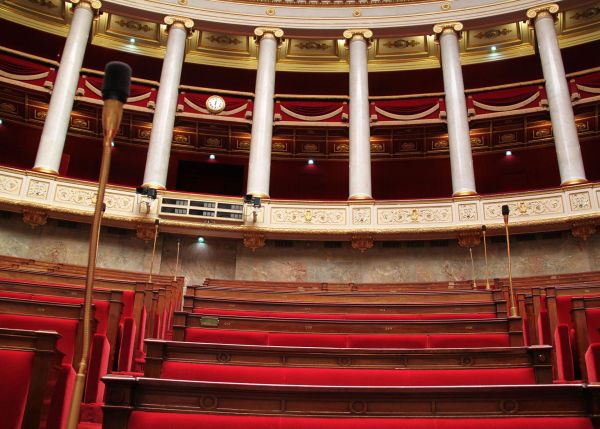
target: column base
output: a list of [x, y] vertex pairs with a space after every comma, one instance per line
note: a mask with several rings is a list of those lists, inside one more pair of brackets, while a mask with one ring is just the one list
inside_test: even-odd
[[55, 170], [50, 168], [42, 167], [33, 167], [32, 170], [33, 171], [46, 174], [52, 175], [56, 175], [60, 174]]
[[587, 183], [588, 181], [587, 179], [579, 178], [572, 178], [574, 179], [569, 179], [561, 183], [561, 187], [571, 186], [581, 184]]
[[162, 185], [155, 183], [145, 183], [140, 187], [145, 187], [154, 189], [159, 190], [166, 190], [166, 187]]
[[458, 197], [475, 196], [479, 194], [475, 191], [457, 191], [452, 194], [452, 197]]
[[253, 197], [257, 197], [263, 199], [261, 200], [266, 200], [270, 199], [270, 196], [268, 194], [255, 192], [247, 192], [247, 195], [252, 195]]
[[355, 194], [350, 196], [349, 196], [348, 200], [351, 201], [372, 201], [373, 199], [374, 198], [370, 195], [364, 194]]

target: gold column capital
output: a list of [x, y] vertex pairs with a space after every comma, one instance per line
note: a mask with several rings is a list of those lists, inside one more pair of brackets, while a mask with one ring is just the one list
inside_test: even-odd
[[556, 20], [556, 15], [559, 10], [559, 5], [554, 3], [550, 3], [552, 4], [547, 4], [535, 7], [527, 10], [526, 15], [528, 19], [534, 22], [538, 18], [546, 16], [551, 16]]
[[262, 38], [272, 38], [276, 40], [279, 46], [283, 42], [284, 32], [282, 29], [274, 27], [258, 27], [254, 29], [254, 36], [256, 43], [259, 43]]
[[67, 0], [74, 5], [74, 8], [81, 7], [85, 7], [91, 9], [94, 14], [94, 15], [98, 16], [101, 8], [102, 4], [100, 0]]
[[359, 37], [367, 41], [368, 44], [371, 44], [373, 36], [373, 32], [369, 29], [359, 28], [355, 28], [353, 29], [348, 29], [343, 32], [343, 37], [345, 38], [347, 43], [356, 37]]
[[456, 34], [460, 39], [461, 35], [461, 31], [465, 28], [461, 22], [447, 22], [443, 23], [438, 23], [433, 26], [433, 31], [436, 36], [437, 40], [442, 34], [451, 32]]
[[188, 38], [193, 33], [195, 24], [193, 20], [189, 18], [181, 16], [172, 15], [164, 16], [164, 22], [167, 26], [168, 30], [173, 27], [176, 28], [180, 28], [184, 30], [188, 33]]

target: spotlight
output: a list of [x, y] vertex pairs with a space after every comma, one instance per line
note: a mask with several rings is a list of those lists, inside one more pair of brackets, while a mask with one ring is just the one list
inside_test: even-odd
[[508, 150], [505, 152], [505, 156], [512, 156], [512, 151]]
[[197, 240], [198, 243], [203, 243], [205, 242], [205, 238], [203, 237], [198, 237]]
[[497, 48], [496, 46], [491, 46], [490, 50], [493, 52], [496, 52]]
[[314, 165], [314, 160], [312, 159], [310, 159], [307, 161], [308, 165]]
[[156, 199], [157, 197], [157, 191], [155, 188], [145, 187], [136, 187], [136, 194], [140, 194], [141, 195], [146, 196], [152, 199]]
[[136, 40], [136, 39], [132, 37], [132, 38], [129, 39], [129, 41], [131, 44], [135, 44]]
[[3, 123], [3, 119], [0, 118], [0, 125], [4, 124]]
[[261, 206], [261, 198], [259, 197], [255, 197], [251, 194], [246, 194], [244, 197], [244, 201], [243, 199], [244, 204], [251, 204], [255, 208], [260, 208]]
[[216, 159], [216, 155], [214, 154], [210, 154], [209, 157], [210, 160], [214, 160]]

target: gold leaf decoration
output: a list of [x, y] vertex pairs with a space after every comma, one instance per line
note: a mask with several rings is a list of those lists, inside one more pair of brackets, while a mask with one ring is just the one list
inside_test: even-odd
[[476, 38], [481, 39], [494, 39], [501, 36], [505, 36], [511, 33], [512, 29], [507, 28], [497, 29], [499, 28], [495, 28], [483, 32], [483, 31], [475, 35]]
[[420, 45], [419, 41], [413, 39], [409, 40], [403, 39], [397, 39], [399, 40], [389, 41], [387, 42], [383, 45], [389, 48], [404, 49], [410, 47], [414, 47]]

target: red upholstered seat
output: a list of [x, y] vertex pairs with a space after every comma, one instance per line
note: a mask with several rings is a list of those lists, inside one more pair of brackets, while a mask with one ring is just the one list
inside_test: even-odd
[[490, 418], [421, 419], [347, 418], [288, 417], [243, 416], [200, 414], [181, 414], [133, 411], [129, 420], [128, 429], [277, 429], [485, 429], [594, 429], [590, 419], [574, 417], [559, 418], [543, 417], [519, 418], [515, 417], [494, 419]]
[[10, 350], [0, 350], [0, 418], [1, 422], [0, 426], [5, 429], [20, 429], [25, 409], [30, 381], [33, 361], [33, 352]]
[[6, 328], [32, 330], [50, 330], [57, 331], [61, 336], [57, 344], [58, 350], [65, 354], [63, 359], [63, 363], [73, 364], [73, 359], [78, 321], [72, 320], [53, 318], [5, 314], [0, 314], [0, 328]]
[[495, 313], [448, 313], [414, 314], [391, 314], [369, 313], [319, 313], [285, 312], [250, 311], [223, 309], [214, 309], [194, 308], [193, 313], [212, 315], [230, 315], [260, 317], [291, 318], [324, 319], [343, 320], [437, 320], [460, 319], [487, 319], [496, 317]]
[[376, 334], [371, 335], [361, 334], [322, 334], [243, 331], [196, 328], [186, 328], [185, 340], [191, 342], [208, 342], [228, 344], [269, 345], [307, 347], [398, 348], [447, 348], [470, 347], [505, 347], [509, 346], [508, 334], [432, 334], [428, 335]]
[[532, 368], [512, 368], [434, 370], [396, 369], [378, 370], [374, 369], [332, 368], [267, 367], [253, 366], [200, 364], [168, 361], [162, 365], [161, 378], [203, 381], [273, 384], [320, 385], [339, 386], [415, 386], [456, 385], [535, 384], [535, 380]]

